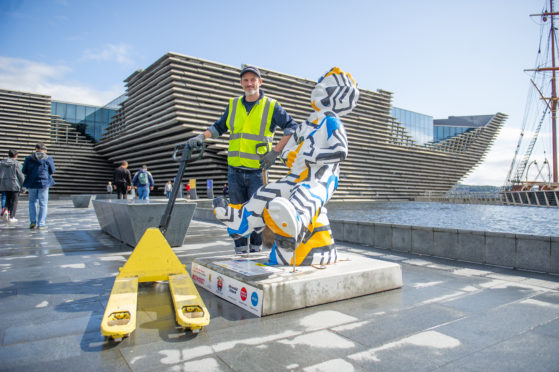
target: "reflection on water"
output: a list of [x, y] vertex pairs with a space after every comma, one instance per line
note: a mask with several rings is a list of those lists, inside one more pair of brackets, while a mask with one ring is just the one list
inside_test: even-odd
[[408, 225], [486, 231], [555, 236], [559, 236], [559, 208], [553, 208], [469, 204], [456, 204], [432, 202], [371, 202], [367, 203], [347, 202], [330, 202], [328, 206], [328, 218], [358, 221], [364, 221]]

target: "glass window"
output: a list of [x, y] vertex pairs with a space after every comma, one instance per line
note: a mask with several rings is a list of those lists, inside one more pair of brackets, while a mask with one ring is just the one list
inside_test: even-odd
[[66, 104], [66, 120], [71, 123], [77, 123], [76, 118], [76, 105], [70, 104]]
[[61, 103], [56, 103], [56, 110], [54, 111], [55, 115], [62, 117], [65, 117], [66, 115], [66, 105]]
[[85, 117], [84, 119], [86, 123], [94, 123], [95, 121], [95, 108], [93, 107], [88, 106], [84, 106], [85, 112]]
[[80, 123], [85, 121], [86, 112], [85, 111], [85, 106], [79, 105], [76, 108], [76, 122], [80, 122]]

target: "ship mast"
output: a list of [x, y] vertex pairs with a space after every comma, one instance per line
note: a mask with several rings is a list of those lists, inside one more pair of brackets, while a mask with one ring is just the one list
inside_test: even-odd
[[554, 23], [554, 16], [559, 14], [558, 12], [554, 12], [553, 4], [555, 0], [549, 0], [550, 7], [550, 11], [539, 14], [534, 14], [530, 16], [542, 16], [545, 22], [547, 16], [550, 16], [550, 23], [551, 27], [550, 31], [551, 57], [552, 67], [544, 67], [536, 69], [535, 71], [552, 71], [551, 88], [551, 97], [546, 99], [551, 102], [550, 108], [552, 116], [552, 179], [554, 184], [558, 183], [557, 145], [557, 100], [556, 73], [558, 69], [556, 65], [556, 52], [555, 48], [556, 34]]
[[557, 149], [556, 123], [557, 103], [556, 80], [556, 69], [555, 46], [555, 32], [554, 21], [553, 0], [550, 0], [551, 28], [551, 39], [552, 61], [552, 95], [551, 99], [552, 125], [552, 152], [553, 162], [552, 167], [553, 179], [553, 183], [557, 183], [558, 181]]

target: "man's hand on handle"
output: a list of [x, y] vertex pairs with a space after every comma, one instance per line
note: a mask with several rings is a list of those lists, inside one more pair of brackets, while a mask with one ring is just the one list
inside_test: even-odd
[[187, 144], [192, 148], [194, 148], [201, 147], [205, 139], [205, 137], [203, 133], [201, 134], [200, 134], [187, 140]]

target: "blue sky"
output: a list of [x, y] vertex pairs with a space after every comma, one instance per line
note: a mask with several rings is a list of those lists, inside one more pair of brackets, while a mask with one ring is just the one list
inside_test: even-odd
[[248, 63], [300, 77], [315, 79], [331, 66], [337, 65], [352, 73], [362, 89], [384, 89], [394, 93], [394, 106], [442, 118], [452, 115], [506, 113], [510, 117], [486, 160], [464, 182], [468, 184], [490, 184], [499, 186], [504, 183], [520, 131], [529, 78], [523, 69], [531, 68], [535, 62], [539, 39], [539, 21], [528, 16], [543, 9], [544, 0], [348, 0], [344, 1], [286, 0], [280, 2], [226, 1], [64, 0], [0, 0], [0, 88], [45, 93], [59, 100], [102, 105], [124, 92], [123, 80], [137, 69], [147, 67], [168, 51], [176, 52], [234, 66]]

